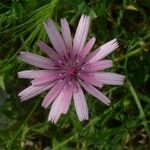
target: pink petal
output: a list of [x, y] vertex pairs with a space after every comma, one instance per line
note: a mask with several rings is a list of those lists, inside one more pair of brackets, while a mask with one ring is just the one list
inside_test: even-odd
[[66, 19], [61, 19], [61, 26], [63, 38], [65, 42], [67, 48], [70, 50], [72, 49], [72, 39], [70, 29], [68, 23]]
[[76, 111], [79, 119], [80, 121], [87, 120], [88, 120], [89, 116], [88, 115], [88, 109], [85, 97], [83, 92], [79, 84], [78, 83], [78, 88], [79, 88], [78, 92], [74, 92], [73, 95], [74, 102]]
[[90, 20], [89, 16], [86, 16], [82, 15], [77, 28], [74, 39], [73, 44], [73, 49], [76, 51], [80, 51], [83, 47], [86, 41], [87, 36], [89, 28], [89, 24]]
[[45, 28], [49, 37], [49, 38], [53, 45], [55, 49], [58, 53], [59, 54], [64, 54], [66, 53], [66, 49], [64, 41], [61, 35], [58, 31], [56, 27], [56, 26], [52, 20], [50, 20], [46, 22], [45, 21], [44, 26]]
[[48, 120], [53, 122], [55, 123], [60, 119], [58, 118], [62, 115], [60, 114], [66, 114], [69, 108], [71, 101], [73, 89], [72, 91], [72, 85], [70, 85], [66, 84], [63, 89], [55, 100], [53, 104], [52, 103], [52, 107], [51, 110], [49, 114], [49, 118]]
[[40, 40], [37, 44], [40, 48], [41, 49], [53, 60], [58, 60], [59, 59], [59, 55], [50, 47], [48, 45], [41, 41]]
[[86, 73], [79, 73], [81, 74], [77, 76], [83, 81], [90, 84], [100, 88], [103, 86], [101, 82], [98, 82], [94, 76], [95, 75], [88, 76], [88, 74]]
[[117, 39], [113, 39], [115, 40], [112, 40], [101, 46], [92, 53], [89, 57], [90, 61], [89, 59], [89, 62], [96, 62], [101, 59], [102, 59], [108, 55], [112, 52], [119, 47], [118, 44]]
[[18, 59], [26, 63], [33, 65], [33, 66], [45, 69], [51, 69], [53, 66], [53, 62], [49, 59], [45, 57], [37, 55], [32, 53], [26, 52], [20, 52], [20, 56], [18, 56]]
[[82, 50], [80, 54], [82, 58], [86, 58], [85, 57], [89, 52], [92, 48], [96, 40], [96, 38], [94, 37], [88, 41]]
[[113, 63], [111, 60], [102, 60], [100, 61], [99, 61], [95, 63], [90, 64], [86, 66], [85, 66], [83, 70], [86, 70], [84, 71], [88, 70], [89, 72], [92, 71], [90, 72], [95, 71], [101, 70], [112, 67]]
[[32, 86], [32, 85], [25, 89], [17, 95], [19, 96], [22, 102], [23, 101], [24, 101], [34, 97], [38, 95], [51, 88], [53, 84], [49, 84], [51, 85], [37, 86]]
[[[74, 50], [78, 50], [79, 46], [78, 48], [79, 42], [78, 42], [80, 31], [81, 33], [81, 28], [83, 30], [84, 20], [85, 16], [83, 15], [82, 15], [79, 21], [79, 23], [74, 37], [73, 44], [73, 48]], [[82, 32], [83, 32], [84, 31], [82, 31]], [[81, 38], [80, 39], [81, 41]]]
[[45, 108], [47, 108], [51, 103], [59, 94], [64, 86], [64, 85], [66, 81], [67, 80], [62, 80], [64, 81], [59, 82], [52, 87], [45, 97], [42, 103], [42, 106]]
[[64, 94], [63, 98], [64, 102], [62, 106], [62, 110], [65, 115], [67, 113], [71, 102], [73, 91], [73, 85], [71, 82], [70, 84], [66, 84], [65, 88], [63, 90]]
[[79, 81], [80, 83], [86, 91], [98, 99], [102, 102], [107, 105], [110, 105], [110, 100], [102, 93], [94, 87], [92, 85], [88, 84], [87, 85], [84, 81], [83, 83], [81, 80]]
[[55, 80], [61, 78], [62, 78], [62, 76], [56, 73], [50, 73], [49, 75], [42, 77], [40, 77], [31, 81], [32, 85], [37, 86], [46, 84], [50, 83]]
[[123, 85], [124, 80], [124, 76], [119, 74], [106, 72], [97, 72], [96, 74], [95, 72], [95, 77], [97, 81], [103, 84], [114, 85]]
[[46, 76], [52, 72], [48, 70], [26, 70], [24, 71], [18, 72], [18, 77], [21, 78], [33, 79], [41, 77]]
[[87, 37], [87, 36], [89, 29], [90, 22], [90, 18], [91, 17], [87, 16], [86, 16], [85, 20], [86, 18], [85, 22], [85, 26], [84, 31], [82, 35], [82, 38], [80, 42], [79, 53], [81, 51], [85, 44]]
[[62, 105], [64, 101], [63, 100], [63, 94], [65, 93], [61, 92], [60, 93], [53, 103], [48, 117], [48, 121], [50, 121], [56, 123], [57, 123], [58, 120], [63, 112], [61, 108], [61, 104]]

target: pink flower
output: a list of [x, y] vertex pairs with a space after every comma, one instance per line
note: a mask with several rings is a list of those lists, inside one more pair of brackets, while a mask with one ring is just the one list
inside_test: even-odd
[[100, 88], [104, 85], [122, 85], [124, 80], [124, 76], [114, 73], [104, 72], [103, 70], [107, 68], [112, 67], [112, 61], [110, 60], [104, 59], [106, 56], [118, 48], [118, 44], [116, 39], [114, 39], [101, 46], [92, 52], [90, 52], [95, 42], [95, 37], [92, 38], [86, 43], [87, 36], [89, 28], [90, 18], [89, 16], [82, 15], [79, 22], [74, 38], [72, 39], [68, 23], [66, 19], [61, 19], [61, 34], [56, 28], [56, 26], [52, 20], [48, 20], [44, 25], [49, 38], [54, 48], [49, 47], [49, 46], [40, 40], [38, 43], [39, 48], [43, 50], [47, 55], [47, 57], [40, 56], [32, 53], [26, 52], [21, 52], [19, 58], [22, 61], [29, 64], [41, 69], [42, 70], [28, 70], [22, 71], [18, 73], [19, 78], [24, 78], [31, 79], [31, 85], [20, 93], [19, 94], [21, 101], [24, 101], [32, 98], [40, 94], [45, 91], [49, 90], [42, 103], [42, 107], [46, 108], [52, 103], [51, 109], [49, 115], [48, 120], [56, 123], [62, 114], [66, 114], [69, 108], [72, 99], [73, 99], [75, 107], [78, 117], [80, 121], [88, 120], [89, 116], [88, 113], [88, 109], [83, 89], [95, 97], [103, 103], [110, 106], [110, 100], [101, 92], [96, 88]]

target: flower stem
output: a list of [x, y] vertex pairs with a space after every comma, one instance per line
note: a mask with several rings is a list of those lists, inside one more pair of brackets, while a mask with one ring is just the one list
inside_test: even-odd
[[37, 101], [28, 115], [20, 127], [17, 131], [15, 135], [13, 137], [8, 145], [8, 150], [12, 150], [13, 148], [13, 144], [20, 133], [21, 133], [29, 119], [30, 119], [32, 115], [36, 109], [40, 102], [41, 101]]
[[136, 92], [131, 83], [132, 82], [128, 82], [129, 84], [129, 88], [131, 92], [137, 106], [139, 110], [140, 116], [140, 117], [143, 121], [143, 123], [145, 130], [146, 131], [149, 138], [150, 140], [150, 132], [148, 127], [147, 122], [144, 111], [143, 110], [142, 106], [140, 102], [139, 97], [138, 97]]
[[142, 51], [142, 49], [140, 48], [138, 48], [128, 53], [127, 54], [122, 56], [118, 58], [114, 58], [114, 62], [118, 62], [123, 60], [129, 57], [131, 57]]

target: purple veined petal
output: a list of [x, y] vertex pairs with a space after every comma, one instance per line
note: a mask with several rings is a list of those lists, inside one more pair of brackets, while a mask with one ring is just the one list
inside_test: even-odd
[[49, 70], [24, 70], [26, 71], [22, 71], [18, 72], [18, 77], [21, 78], [33, 79], [45, 76], [49, 75], [49, 74], [53, 72]]
[[54, 101], [51, 108], [48, 118], [48, 121], [55, 122], [53, 123], [57, 123], [58, 120], [63, 112], [64, 111], [60, 108], [62, 107], [64, 101], [63, 100], [63, 96], [65, 94], [61, 91], [57, 97]]
[[87, 16], [85, 18], [85, 26], [84, 30], [80, 43], [79, 51], [80, 53], [83, 48], [85, 44], [87, 37], [89, 29], [90, 22], [90, 18], [91, 17]]
[[74, 79], [71, 81], [73, 88], [73, 92], [75, 92], [75, 93], [79, 91], [78, 85], [76, 83], [76, 79]]
[[55, 84], [50, 90], [45, 97], [42, 103], [42, 106], [45, 108], [47, 108], [59, 94], [63, 88], [66, 81], [65, 79]]
[[55, 49], [58, 53], [59, 54], [64, 54], [66, 53], [66, 49], [64, 41], [61, 35], [57, 29], [56, 30], [56, 26], [52, 20], [50, 20], [46, 22], [45, 21], [44, 26], [45, 28], [49, 38], [53, 45]]
[[62, 20], [61, 18], [61, 23], [62, 35], [65, 42], [67, 48], [70, 50], [72, 49], [72, 39], [71, 35], [70, 28], [66, 19], [64, 17]]
[[119, 47], [117, 40], [118, 39], [114, 39], [110, 41], [101, 46], [92, 53], [89, 55], [89, 62], [92, 63], [96, 62], [101, 59], [102, 59], [111, 53], [116, 49]]
[[79, 81], [80, 83], [83, 88], [89, 93], [98, 99], [102, 102], [107, 105], [110, 105], [110, 101], [106, 96], [93, 86], [84, 82], [83, 83], [80, 79]]
[[79, 88], [78, 92], [74, 92], [73, 95], [74, 102], [76, 111], [79, 119], [80, 121], [87, 120], [88, 120], [89, 116], [88, 115], [88, 109], [86, 101], [85, 96], [79, 84], [78, 83], [78, 88]]
[[101, 84], [114, 85], [123, 85], [124, 81], [124, 78], [126, 78], [122, 75], [114, 73], [104, 72], [96, 72], [98, 73], [94, 73], [96, 74], [94, 75], [97, 81], [103, 83]]
[[101, 82], [98, 82], [94, 76], [95, 75], [91, 76], [87, 76], [87, 74], [85, 73], [80, 73], [80, 75], [78, 77], [83, 81], [87, 83], [95, 86], [101, 88], [103, 86]]
[[51, 110], [49, 114], [49, 118], [48, 120], [53, 122], [55, 123], [60, 119], [58, 118], [62, 115], [60, 114], [66, 114], [69, 108], [71, 102], [72, 94], [73, 90], [72, 92], [72, 86], [68, 86], [66, 83], [62, 90], [57, 97], [52, 105], [52, 106]]
[[54, 73], [52, 74], [50, 73], [49, 75], [42, 77], [40, 77], [31, 81], [32, 85], [36, 86], [43, 85], [50, 83], [56, 80], [58, 80], [64, 77], [65, 76], [58, 73]]
[[86, 41], [87, 36], [89, 27], [90, 18], [91, 17], [82, 15], [77, 28], [74, 39], [73, 43], [73, 47], [74, 51], [78, 51], [77, 52], [81, 50], [83, 47]]
[[66, 114], [68, 111], [71, 101], [73, 93], [73, 83], [71, 82], [67, 84], [66, 85], [63, 90], [64, 94], [63, 98], [64, 102], [62, 106], [63, 114]]
[[82, 50], [80, 54], [82, 58], [86, 58], [85, 57], [89, 52], [92, 48], [96, 40], [96, 38], [94, 37], [88, 41]]
[[18, 59], [24, 62], [32, 65], [39, 68], [48, 69], [52, 69], [53, 66], [53, 62], [49, 59], [45, 57], [37, 55], [32, 53], [26, 52], [20, 52], [20, 56], [19, 54]]
[[89, 64], [86, 66], [85, 66], [83, 70], [91, 72], [95, 71], [102, 70], [109, 68], [113, 66], [113, 62], [110, 60], [103, 60], [99, 61], [95, 63]]
[[[77, 29], [74, 37], [73, 44], [73, 50], [76, 50], [74, 51], [78, 50], [78, 47], [77, 46], [79, 45], [78, 41], [80, 33], [81, 33], [81, 28], [83, 31], [84, 20], [85, 16], [83, 15], [82, 15], [79, 21]], [[80, 38], [80, 40], [81, 40], [81, 39]]]
[[60, 57], [55, 51], [55, 50], [50, 47], [45, 43], [41, 41], [40, 40], [37, 44], [41, 50], [42, 49], [52, 60], [56, 60], [61, 59], [58, 57]]
[[32, 85], [25, 89], [17, 95], [19, 96], [22, 102], [23, 101], [24, 101], [32, 98], [40, 94], [49, 89], [54, 85], [52, 84], [48, 84], [50, 85], [38, 86], [32, 86]]

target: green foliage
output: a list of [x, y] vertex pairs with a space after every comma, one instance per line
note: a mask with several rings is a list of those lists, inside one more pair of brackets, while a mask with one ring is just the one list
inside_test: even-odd
[[[150, 56], [149, 52], [150, 42], [150, 19], [149, 15], [150, 9], [150, 5], [149, 0], [125, 0], [121, 1], [117, 0], [92, 0], [88, 1], [78, 0], [50, 0], [13, 0], [6, 1], [2, 0], [0, 3], [0, 149], [3, 150], [7, 149], [12, 150], [32, 149], [39, 150], [47, 149], [72, 150], [88, 149], [101, 150], [120, 150], [127, 149], [138, 150], [149, 149], [150, 145], [150, 92], [149, 88], [150, 82]], [[17, 61], [16, 57], [19, 51], [22, 50], [41, 53], [35, 44], [39, 39], [48, 42], [46, 33], [43, 27], [43, 22], [50, 18], [59, 23], [61, 17], [66, 17], [70, 24], [73, 32], [75, 32], [78, 19], [82, 13], [89, 15], [92, 17], [89, 37], [95, 36], [97, 40], [95, 47], [115, 37], [119, 38], [120, 48], [110, 56], [114, 62], [114, 67], [110, 70], [126, 75], [126, 81], [123, 87], [107, 86], [102, 89], [112, 101], [111, 107], [105, 106], [88, 94], [87, 96], [90, 118], [88, 122], [79, 122], [73, 104], [67, 115], [63, 116], [57, 124], [55, 125], [47, 121], [48, 111], [41, 108], [41, 102], [44, 96], [38, 96], [32, 100], [20, 103], [17, 94], [28, 85], [27, 81], [17, 79], [17, 72], [25, 69], [29, 66]]]

